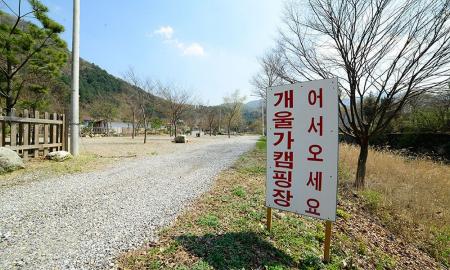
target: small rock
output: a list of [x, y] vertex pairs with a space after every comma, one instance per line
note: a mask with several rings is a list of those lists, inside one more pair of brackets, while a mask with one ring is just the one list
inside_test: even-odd
[[184, 135], [179, 136], [175, 137], [175, 143], [186, 143], [187, 141], [186, 136]]
[[47, 154], [46, 159], [52, 160], [54, 161], [61, 162], [66, 160], [72, 158], [72, 156], [69, 152], [65, 151], [55, 151]]
[[16, 170], [25, 168], [24, 162], [22, 160], [18, 154], [10, 149], [5, 147], [0, 147], [0, 174], [7, 172], [11, 172]]

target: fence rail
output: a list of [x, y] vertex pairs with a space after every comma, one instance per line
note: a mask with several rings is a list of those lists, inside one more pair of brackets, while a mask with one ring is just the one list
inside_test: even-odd
[[50, 151], [64, 150], [68, 150], [68, 125], [67, 120], [64, 114], [60, 114], [54, 113], [50, 114], [46, 112], [41, 115], [37, 110], [31, 113], [27, 110], [18, 112], [14, 109], [7, 115], [0, 109], [1, 114], [0, 117], [0, 141], [2, 147], [7, 147], [18, 153], [22, 158], [26, 160], [32, 157], [36, 158], [47, 155]]

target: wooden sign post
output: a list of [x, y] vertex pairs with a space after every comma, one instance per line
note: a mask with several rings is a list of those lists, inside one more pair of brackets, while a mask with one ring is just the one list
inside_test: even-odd
[[325, 233], [324, 252], [324, 261], [325, 263], [329, 263], [331, 261], [330, 254], [331, 236], [332, 229], [332, 225], [331, 221], [326, 221], [325, 224]]
[[324, 253], [324, 262], [330, 262], [331, 222], [336, 220], [338, 168], [338, 82], [335, 78], [271, 87], [267, 91], [267, 164], [266, 187], [267, 229], [270, 230], [272, 225], [272, 209], [293, 212], [305, 216], [321, 219], [326, 221]]
[[267, 224], [266, 224], [267, 226], [267, 230], [270, 231], [271, 231], [272, 227], [272, 209], [273, 208], [267, 207], [266, 218]]

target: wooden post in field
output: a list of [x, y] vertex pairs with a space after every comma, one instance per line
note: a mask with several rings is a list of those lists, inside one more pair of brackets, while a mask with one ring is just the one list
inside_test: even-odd
[[[38, 158], [39, 156], [39, 147], [40, 141], [39, 133], [40, 125], [36, 123], [34, 125], [34, 143], [35, 147], [34, 152], [34, 158]], [[40, 115], [38, 111], [35, 111], [34, 118], [36, 119], [40, 119]]]
[[[17, 145], [17, 125], [16, 123], [11, 121], [10, 128], [10, 146], [12, 147]], [[15, 117], [15, 108], [11, 109], [9, 117]]]
[[327, 220], [325, 224], [325, 233], [324, 252], [324, 261], [325, 263], [329, 263], [330, 261], [330, 252], [331, 236], [332, 226], [332, 222]]
[[267, 208], [266, 216], [267, 226], [267, 230], [270, 231], [271, 231], [272, 227], [272, 208], [268, 207]]
[[[44, 124], [44, 142], [43, 142], [45, 146], [44, 145], [44, 157], [46, 157], [49, 151], [48, 150], [47, 146], [49, 143], [49, 124]], [[49, 119], [49, 115], [46, 111], [44, 114], [44, 119], [47, 120]]]
[[69, 151], [69, 129], [70, 125], [69, 121], [70, 117], [68, 116], [70, 112], [69, 111], [67, 108], [64, 113], [63, 134], [64, 132], [63, 139], [63, 150], [65, 151]]
[[[23, 130], [22, 139], [23, 139], [22, 144], [24, 146], [28, 146], [29, 144], [29, 131], [30, 123], [23, 123], [23, 127], [22, 132]], [[28, 156], [29, 150], [25, 148], [23, 151], [23, 158], [24, 160], [28, 160]], [[25, 109], [23, 113], [23, 117], [25, 118], [29, 118], [29, 111]]]
[[[56, 144], [58, 142], [57, 139], [57, 131], [58, 125], [54, 124], [55, 125], [50, 125], [51, 127], [51, 144]], [[52, 120], [58, 120], [57, 115], [56, 113], [53, 113], [51, 117]], [[54, 148], [50, 148], [50, 151], [56, 151], [60, 150], [56, 147]]]
[[60, 127], [59, 135], [60, 137], [59, 141], [61, 142], [61, 150], [67, 151], [66, 148], [65, 133], [65, 125], [66, 123], [65, 114], [61, 114], [60, 116], [60, 120], [62, 120], [62, 124], [58, 127]]

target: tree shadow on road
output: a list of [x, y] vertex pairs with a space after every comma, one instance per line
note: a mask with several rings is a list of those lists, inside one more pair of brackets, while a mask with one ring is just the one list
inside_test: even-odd
[[295, 265], [294, 260], [287, 254], [274, 247], [272, 244], [265, 240], [259, 235], [253, 232], [239, 232], [235, 233], [227, 233], [218, 235], [214, 234], [206, 234], [202, 236], [188, 235], [184, 235], [177, 237], [177, 242], [183, 246], [189, 252], [198, 257], [215, 269], [254, 269], [263, 266], [272, 268], [287, 267]]

